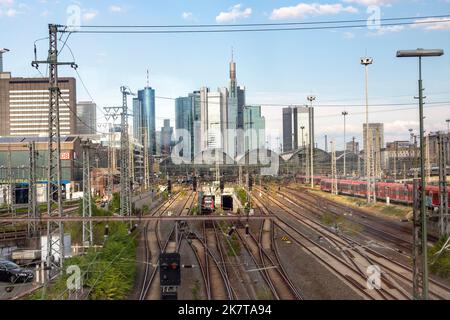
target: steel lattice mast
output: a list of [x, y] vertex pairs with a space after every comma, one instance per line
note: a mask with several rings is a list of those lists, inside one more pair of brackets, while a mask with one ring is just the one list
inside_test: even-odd
[[[83, 155], [82, 159], [83, 171], [83, 189], [82, 212], [82, 217], [92, 217], [92, 201], [91, 192], [90, 169], [90, 153], [89, 151], [90, 145], [89, 141], [82, 141], [82, 149]], [[93, 243], [93, 236], [92, 221], [83, 221], [82, 226], [82, 241], [84, 246], [87, 245], [91, 246]]]
[[[39, 214], [37, 206], [36, 178], [37, 172], [37, 168], [36, 164], [37, 158], [36, 146], [34, 140], [28, 144], [29, 152], [29, 174], [28, 205], [28, 217], [33, 218], [38, 218]], [[28, 237], [34, 237], [37, 233], [37, 223], [32, 221], [28, 222]]]
[[132, 216], [131, 201], [131, 181], [129, 171], [130, 162], [129, 151], [128, 121], [128, 116], [127, 97], [132, 94], [128, 87], [122, 86], [120, 89], [122, 93], [122, 102], [121, 125], [121, 159], [120, 192], [120, 214], [123, 216]]
[[[48, 149], [47, 172], [47, 216], [62, 216], [63, 211], [61, 186], [62, 176], [60, 154], [61, 147], [60, 142], [60, 131], [59, 102], [60, 90], [58, 84], [58, 65], [69, 65], [74, 68], [78, 66], [73, 62], [58, 62], [58, 51], [57, 47], [58, 39], [58, 32], [63, 31], [64, 26], [52, 24], [49, 24], [49, 47], [47, 60], [41, 61], [34, 60], [31, 65], [38, 68], [39, 64], [48, 64], [49, 84], [49, 106], [48, 129]], [[62, 270], [64, 258], [64, 231], [62, 222], [49, 221], [47, 224], [47, 247], [46, 262], [48, 268]], [[59, 259], [55, 259], [54, 255], [57, 255]], [[54, 236], [58, 231], [58, 236]]]

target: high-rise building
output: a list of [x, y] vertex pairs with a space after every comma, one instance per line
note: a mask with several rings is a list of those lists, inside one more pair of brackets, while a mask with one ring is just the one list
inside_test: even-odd
[[[11, 77], [11, 73], [3, 72], [0, 77], [0, 136], [48, 136], [49, 97], [49, 84], [47, 78], [29, 78]], [[76, 82], [74, 78], [59, 78], [58, 81], [61, 94], [59, 98], [60, 135], [72, 135], [76, 134], [76, 116], [77, 112], [76, 97]]]
[[[383, 148], [384, 148], [384, 124], [382, 123], [369, 123], [369, 140], [371, 143], [375, 143], [374, 148], [375, 150], [379, 150]], [[366, 125], [364, 122], [363, 127], [363, 142], [364, 150], [366, 150], [366, 145], [367, 141], [366, 136]]]
[[[379, 177], [381, 173], [382, 163], [382, 152], [381, 152], [384, 147], [384, 123], [369, 123], [369, 147], [370, 145], [369, 151], [369, 155], [373, 155], [374, 172], [376, 177]], [[363, 137], [364, 141], [363, 142], [364, 150], [366, 150], [367, 138], [366, 124], [364, 122], [363, 127]]]
[[244, 111], [244, 133], [245, 131], [244, 147], [246, 152], [260, 148], [265, 148], [265, 118], [261, 114], [261, 106], [245, 106]]
[[234, 150], [229, 150], [228, 139], [229, 137], [226, 130], [228, 121], [228, 92], [227, 88], [218, 88], [218, 92], [211, 92], [208, 88], [204, 87], [200, 89], [201, 125], [201, 150], [218, 148], [229, 154], [234, 154]]
[[184, 157], [187, 151], [186, 158], [193, 160], [194, 156], [200, 151], [201, 140], [200, 125], [201, 112], [200, 111], [200, 91], [195, 91], [186, 97], [180, 97], [175, 99], [175, 141], [181, 141], [183, 134], [189, 135], [189, 141], [185, 143], [184, 147], [189, 150], [181, 150], [180, 156]]
[[227, 126], [229, 143], [227, 151], [232, 158], [244, 152], [244, 117], [245, 95], [245, 87], [241, 87], [237, 85], [236, 70], [236, 64], [232, 55], [229, 67], [229, 91], [227, 116], [228, 120]]
[[77, 103], [77, 131], [76, 129], [77, 134], [96, 134], [96, 107], [97, 107], [95, 103], [91, 101], [81, 101]]
[[314, 108], [298, 106], [291, 106], [287, 108], [283, 108], [282, 112], [283, 120], [283, 152], [293, 151], [310, 145], [314, 145]]
[[354, 140], [351, 141], [346, 143], [346, 151], [349, 152], [356, 154], [360, 153], [359, 152], [359, 142], [357, 142]]
[[156, 155], [156, 144], [155, 121], [155, 90], [147, 85], [143, 90], [139, 90], [136, 98], [133, 98], [133, 137], [143, 145], [144, 143], [144, 137], [147, 136], [147, 142], [148, 151], [150, 155]]
[[173, 127], [170, 126], [170, 119], [164, 119], [164, 125], [161, 129], [160, 146], [161, 144], [161, 154], [166, 156], [170, 155], [172, 138], [173, 132]]

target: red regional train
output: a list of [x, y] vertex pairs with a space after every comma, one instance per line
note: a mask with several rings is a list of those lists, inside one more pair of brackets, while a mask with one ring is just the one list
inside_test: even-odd
[[[413, 201], [413, 185], [411, 184], [381, 182], [377, 182], [375, 186], [375, 191], [377, 199], [384, 200], [389, 197], [390, 201], [405, 204], [412, 205]], [[339, 194], [341, 194], [359, 197], [366, 197], [367, 193], [367, 185], [366, 181], [352, 180], [342, 180], [338, 179], [337, 186]], [[439, 206], [440, 203], [439, 198], [439, 190], [438, 186], [429, 185], [425, 187], [426, 193], [426, 203], [427, 207], [431, 208]], [[332, 179], [326, 178], [320, 180], [320, 187], [322, 191], [331, 192]], [[450, 200], [450, 188], [448, 188], [449, 198]], [[450, 201], [449, 206], [450, 208]]]

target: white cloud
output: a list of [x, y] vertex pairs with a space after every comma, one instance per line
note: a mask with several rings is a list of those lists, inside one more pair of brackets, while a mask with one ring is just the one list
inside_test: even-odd
[[273, 10], [271, 14], [270, 19], [275, 20], [290, 19], [297, 18], [303, 18], [309, 15], [334, 15], [345, 12], [346, 13], [356, 13], [359, 11], [357, 9], [351, 6], [344, 6], [338, 3], [336, 4], [303, 3], [300, 3], [295, 6], [285, 7], [281, 7]]
[[[411, 25], [412, 28], [422, 28], [426, 30], [450, 30], [450, 19], [448, 18], [428, 18], [426, 19], [419, 19], [414, 21], [416, 24]], [[425, 23], [428, 22], [432, 22], [430, 21], [436, 22], [434, 21], [439, 21], [439, 23]]]
[[82, 15], [82, 17], [84, 21], [90, 21], [94, 19], [94, 18], [98, 16], [98, 11], [89, 9], [91, 10], [85, 10]]
[[118, 13], [123, 11], [123, 8], [120, 6], [116, 5], [112, 5], [109, 7], [109, 11], [112, 12]]
[[192, 20], [193, 16], [193, 13], [191, 12], [183, 12], [182, 14], [182, 18], [186, 20]]
[[216, 16], [216, 22], [221, 23], [225, 23], [235, 21], [238, 19], [246, 18], [250, 17], [252, 13], [252, 9], [251, 8], [241, 9], [242, 5], [241, 4], [237, 4], [232, 7], [226, 12], [220, 12], [218, 16]]
[[353, 3], [366, 6], [391, 6], [397, 0], [342, 0], [346, 3]]

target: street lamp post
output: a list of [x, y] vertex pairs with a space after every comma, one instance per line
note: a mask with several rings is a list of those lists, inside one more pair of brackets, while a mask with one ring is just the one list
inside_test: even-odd
[[366, 124], [365, 159], [366, 172], [367, 186], [367, 202], [369, 203], [371, 202], [372, 192], [375, 190], [372, 190], [372, 186], [371, 169], [370, 171], [371, 165], [371, 159], [369, 151], [369, 129], [368, 106], [368, 66], [373, 64], [373, 59], [369, 57], [364, 57], [360, 59], [360, 64], [365, 66], [365, 89], [366, 111], [365, 113], [366, 117]]
[[447, 133], [450, 133], [450, 119], [446, 119], [447, 127]]
[[311, 188], [314, 188], [314, 177], [313, 179], [314, 173], [314, 120], [313, 101], [317, 100], [316, 99], [316, 96], [311, 95], [307, 97], [307, 99], [310, 103], [310, 109], [311, 107], [309, 114], [310, 115], [309, 119], [310, 119], [309, 123], [309, 127], [310, 135], [309, 133], [310, 139], [310, 174]]
[[344, 117], [344, 155], [343, 153], [344, 161], [344, 167], [343, 171], [344, 179], [346, 176], [346, 117], [348, 114], [348, 112], [347, 111], [343, 111], [342, 114]]
[[421, 184], [420, 214], [421, 220], [421, 229], [422, 261], [422, 299], [428, 299], [428, 275], [427, 252], [427, 222], [425, 202], [425, 176], [424, 172], [425, 162], [424, 137], [423, 108], [423, 94], [422, 71], [422, 57], [431, 57], [442, 56], [444, 53], [442, 49], [433, 49], [429, 50], [421, 49], [415, 50], [398, 50], [396, 55], [398, 58], [413, 57], [419, 58], [419, 78], [418, 82], [419, 96], [419, 111], [420, 133], [420, 162]]

